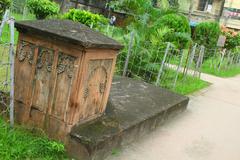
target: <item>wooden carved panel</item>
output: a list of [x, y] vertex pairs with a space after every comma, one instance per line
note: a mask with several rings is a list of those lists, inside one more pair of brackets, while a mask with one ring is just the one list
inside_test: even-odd
[[38, 57], [37, 58], [36, 71], [34, 80], [34, 84], [33, 89], [34, 89], [33, 93], [32, 104], [33, 107], [41, 111], [45, 112], [48, 106], [49, 96], [50, 91], [50, 87], [51, 73], [53, 68], [54, 52], [52, 49], [45, 48], [43, 47], [39, 47]]
[[59, 119], [63, 120], [64, 119], [64, 115], [66, 112], [68, 104], [70, 94], [72, 86], [72, 84], [76, 70], [75, 64], [76, 62], [76, 58], [72, 56], [64, 54], [65, 53], [59, 53], [59, 55], [57, 67], [57, 76], [56, 85], [55, 89], [54, 96], [53, 106], [51, 114]]
[[15, 62], [15, 100], [17, 100], [23, 103], [26, 103], [28, 92], [30, 87], [32, 87], [31, 84], [32, 84], [30, 80], [32, 69], [33, 60], [34, 56], [34, 51], [36, 46], [34, 44], [24, 41], [21, 40], [18, 45], [18, 51], [16, 55]]
[[109, 78], [112, 66], [113, 61], [111, 60], [90, 60], [88, 66], [88, 77], [84, 85], [84, 90], [83, 97], [82, 102], [83, 100], [83, 107], [84, 109], [80, 116], [80, 117], [86, 119], [84, 118], [92, 117], [95, 115], [100, 114], [102, 108], [103, 103], [103, 99], [107, 83], [107, 81]]

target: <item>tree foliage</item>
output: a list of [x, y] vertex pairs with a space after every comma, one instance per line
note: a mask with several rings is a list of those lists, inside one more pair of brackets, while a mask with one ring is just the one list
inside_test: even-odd
[[30, 9], [31, 13], [35, 14], [36, 18], [39, 19], [44, 19], [49, 16], [56, 15], [58, 14], [59, 10], [59, 5], [56, 3], [49, 0], [27, 0], [27, 7]]
[[6, 9], [9, 8], [11, 4], [11, 0], [0, 0], [0, 20], [1, 20], [4, 14]]
[[63, 15], [63, 18], [66, 19], [72, 20], [78, 22], [79, 22], [86, 25], [90, 27], [97, 28], [101, 25], [103, 24], [107, 24], [108, 23], [108, 19], [101, 15], [92, 13], [88, 11], [77, 9], [70, 9], [68, 12]]
[[240, 46], [240, 34], [233, 34], [230, 32], [225, 32], [224, 35], [226, 36], [226, 40], [225, 45], [224, 47], [229, 50], [231, 50], [238, 46]]
[[207, 48], [210, 49], [214, 49], [216, 47], [219, 36], [221, 32], [220, 28], [219, 23], [215, 22], [202, 22], [196, 26], [195, 32], [193, 38], [195, 42], [201, 45], [203, 45]]

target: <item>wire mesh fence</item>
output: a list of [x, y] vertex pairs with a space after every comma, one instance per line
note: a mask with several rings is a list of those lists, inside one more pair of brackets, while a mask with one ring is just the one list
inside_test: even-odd
[[140, 50], [135, 46], [133, 47], [134, 36], [131, 32], [128, 42], [128, 50], [119, 55], [117, 63], [117, 67], [116, 72], [119, 75], [142, 80], [149, 83], [179, 92], [180, 93], [185, 93], [185, 88], [195, 81], [197, 84], [199, 79], [200, 80], [202, 72], [207, 73], [218, 75], [235, 67], [240, 67], [240, 53], [237, 51], [228, 51], [222, 48], [208, 49], [201, 45], [195, 44], [190, 45], [189, 49], [180, 49], [175, 48], [173, 44], [167, 43], [158, 47], [154, 47], [153, 51], [142, 48]]
[[[165, 88], [172, 89], [174, 90], [175, 87], [177, 87], [190, 77], [188, 74], [184, 74], [184, 67], [188, 67], [184, 64], [189, 63], [190, 59], [188, 59], [185, 50], [179, 50], [174, 47], [171, 43], [167, 43], [160, 47], [156, 50], [149, 52], [145, 50], [141, 50], [140, 52], [134, 52], [137, 50], [132, 49], [132, 44], [130, 39], [129, 48], [127, 54], [128, 55], [120, 54], [117, 63], [117, 68], [116, 72], [121, 75], [133, 78], [140, 79], [149, 83], [151, 83], [157, 86], [161, 86]], [[189, 64], [188, 69], [193, 64]], [[200, 63], [201, 61], [197, 62]], [[200, 66], [200, 64], [197, 65]], [[131, 38], [132, 40], [132, 35]]]
[[[8, 9], [5, 13], [1, 22], [0, 31], [0, 82], [0, 115], [8, 113], [10, 114], [10, 122], [13, 127], [14, 119], [14, 114], [13, 116], [14, 110], [14, 104], [13, 100], [14, 92], [14, 19], [9, 16], [9, 11]], [[9, 37], [9, 39], [7, 43], [5, 37]], [[9, 30], [3, 29], [8, 26]]]

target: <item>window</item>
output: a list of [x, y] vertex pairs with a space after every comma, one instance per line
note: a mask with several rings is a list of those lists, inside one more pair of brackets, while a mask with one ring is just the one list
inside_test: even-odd
[[213, 2], [213, 0], [199, 0], [198, 9], [198, 10], [203, 11], [211, 11]]

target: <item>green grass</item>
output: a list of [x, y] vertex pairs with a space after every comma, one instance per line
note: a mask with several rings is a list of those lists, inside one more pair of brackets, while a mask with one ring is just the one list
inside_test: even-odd
[[[188, 75], [186, 76], [182, 74], [184, 73], [179, 73], [176, 83], [175, 87], [174, 88], [174, 83], [176, 75], [176, 71], [171, 69], [165, 69], [161, 77], [161, 80], [158, 86], [168, 89], [172, 91], [183, 95], [187, 95], [193, 93], [197, 91], [205, 88], [209, 86], [211, 84], [207, 82], [200, 79], [200, 78]], [[152, 74], [151, 76], [147, 76], [145, 75], [145, 71], [140, 71], [137, 76], [132, 71], [131, 74], [131, 78], [132, 78], [148, 82], [155, 85], [157, 77], [157, 74]]]
[[42, 135], [41, 136], [35, 133], [31, 133], [31, 132], [27, 130], [22, 128], [16, 127], [14, 129], [9, 127], [9, 125], [0, 118], [0, 159], [5, 160], [20, 160], [27, 159], [31, 160], [35, 159], [40, 160], [51, 160], [66, 159], [65, 151], [64, 150], [64, 146], [60, 143], [54, 141], [50, 141], [49, 139]]
[[193, 93], [209, 86], [210, 85], [208, 82], [204, 81], [199, 78], [191, 76], [183, 76], [183, 74], [181, 73], [179, 74], [177, 82], [175, 87], [173, 87], [173, 83], [175, 78], [176, 72], [172, 70], [169, 70], [168, 73], [167, 77], [161, 84], [162, 87], [172, 90], [172, 91], [183, 95], [187, 95]]
[[188, 77], [190, 78], [186, 78], [184, 83], [182, 85], [180, 81], [180, 79], [178, 82], [175, 89], [171, 89], [177, 93], [181, 94], [186, 95], [190, 94], [205, 88], [209, 86], [211, 84], [198, 78]]
[[[0, 43], [9, 43], [10, 41], [10, 29], [8, 25], [5, 25], [3, 29], [3, 33], [1, 39], [0, 38]], [[15, 21], [27, 20], [31, 20], [35, 19], [34, 15], [30, 14], [29, 14], [25, 17], [24, 18], [22, 14], [15, 13], [11, 13], [11, 17], [12, 15], [15, 19]], [[15, 45], [18, 39], [18, 33], [15, 28], [14, 40], [15, 38]]]
[[[64, 145], [55, 141], [50, 141], [45, 135], [36, 133], [26, 129], [17, 126], [13, 128], [10, 128], [8, 123], [7, 123], [2, 120], [0, 114], [0, 160], [22, 160], [26, 159], [31, 160], [50, 160], [67, 159], [65, 154]], [[4, 26], [3, 34], [0, 44], [0, 63], [8, 63], [8, 46], [1, 43], [9, 43], [10, 38], [8, 25]], [[6, 74], [11, 72], [9, 66], [7, 72], [7, 65], [3, 65], [5, 66], [0, 66], [0, 83], [4, 82], [6, 79]], [[13, 14], [16, 20], [22, 20], [22, 16], [19, 14]], [[18, 33], [15, 29], [15, 42], [17, 42], [18, 37]], [[30, 15], [27, 19], [34, 19]], [[0, 87], [1, 91], [4, 89]], [[9, 75], [7, 79], [9, 80]]]
[[215, 65], [217, 67], [210, 67], [214, 65], [212, 65], [211, 64], [212, 60], [210, 59], [206, 61], [205, 61], [203, 65], [202, 66], [202, 72], [224, 78], [236, 76], [236, 75], [240, 74], [240, 65], [228, 65], [227, 62], [223, 62], [221, 67], [219, 71], [218, 69], [218, 65]]

